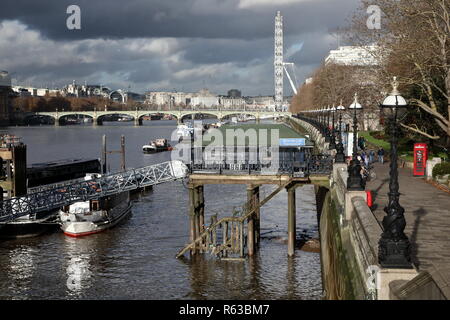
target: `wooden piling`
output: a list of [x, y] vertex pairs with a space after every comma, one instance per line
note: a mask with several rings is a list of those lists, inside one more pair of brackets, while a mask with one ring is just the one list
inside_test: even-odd
[[[248, 255], [250, 256], [254, 255], [255, 247], [255, 214], [253, 214], [248, 218], [247, 225], [247, 243]], [[247, 188], [247, 202], [250, 206], [249, 210], [251, 210], [255, 205], [254, 200], [255, 202], [254, 193], [254, 188], [251, 184]]]
[[296, 211], [295, 190], [295, 186], [290, 186], [287, 191], [288, 191], [288, 254], [289, 256], [293, 256], [295, 252], [296, 232]]
[[205, 223], [204, 212], [205, 214], [204, 201], [204, 187], [205, 186], [201, 185], [197, 187], [198, 189], [198, 209], [200, 228], [200, 232], [202, 232], [204, 231]]
[[259, 206], [260, 200], [260, 188], [259, 186], [255, 186], [253, 190], [254, 192], [254, 206], [259, 208], [256, 209], [255, 214], [255, 241], [257, 246], [259, 246], [260, 242], [260, 208], [257, 206]]
[[[194, 191], [194, 187], [191, 185], [188, 186], [189, 192], [189, 209], [190, 229], [190, 242], [193, 242], [196, 238], [195, 214], [195, 201], [194, 196], [195, 192]], [[194, 249], [190, 251], [191, 255], [194, 255], [196, 252], [195, 247], [194, 245]]]
[[[226, 245], [228, 241], [228, 222], [225, 222], [223, 225], [223, 244]], [[224, 253], [223, 253], [226, 258], [228, 254], [228, 252], [227, 247], [225, 247]]]

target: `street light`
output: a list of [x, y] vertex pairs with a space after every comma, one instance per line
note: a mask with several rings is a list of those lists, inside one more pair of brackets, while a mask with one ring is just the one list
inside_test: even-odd
[[407, 101], [398, 93], [398, 82], [395, 76], [392, 84], [393, 90], [389, 96], [385, 98], [383, 102], [379, 107], [383, 110], [389, 110], [390, 144], [390, 175], [388, 199], [388, 204], [384, 209], [387, 215], [383, 219], [382, 223], [383, 227], [383, 232], [379, 241], [379, 252], [378, 257], [380, 265], [385, 268], [412, 268], [410, 253], [410, 243], [408, 238], [404, 233], [406, 222], [404, 215], [404, 208], [399, 205], [399, 191], [397, 155], [398, 137], [397, 119], [399, 115], [399, 111], [404, 114], [408, 106]]
[[324, 107], [324, 111], [326, 115], [325, 132], [325, 142], [326, 142], [330, 143], [331, 139], [329, 127], [330, 117], [330, 110], [331, 110], [328, 105], [325, 109]]
[[339, 115], [338, 136], [338, 142], [336, 146], [337, 154], [336, 152], [335, 159], [335, 163], [345, 163], [345, 156], [343, 143], [342, 134], [342, 113], [345, 109], [345, 108], [342, 104], [342, 99], [340, 105], [336, 108]]
[[357, 120], [357, 110], [362, 110], [362, 106], [358, 103], [357, 98], [358, 96], [356, 92], [355, 95], [354, 101], [348, 108], [349, 110], [353, 110], [353, 150], [352, 159], [348, 168], [349, 175], [347, 181], [347, 189], [353, 191], [365, 191], [365, 183], [361, 175], [361, 165], [358, 159], [357, 148], [357, 133], [358, 129]]
[[330, 139], [329, 150], [335, 149], [336, 148], [335, 131], [335, 117], [336, 109], [334, 105], [333, 106], [331, 109], [329, 109], [332, 115], [332, 124], [330, 132], [331, 136]]

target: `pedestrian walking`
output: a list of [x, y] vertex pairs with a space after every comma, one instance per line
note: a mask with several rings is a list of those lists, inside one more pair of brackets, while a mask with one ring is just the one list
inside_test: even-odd
[[375, 152], [373, 149], [369, 151], [369, 163], [373, 163], [374, 161], [375, 156]]
[[384, 156], [385, 152], [383, 148], [380, 148], [378, 151], [378, 161], [382, 164], [384, 164]]
[[369, 166], [369, 154], [365, 152], [364, 151], [365, 158], [364, 156], [364, 160], [366, 168], [370, 167]]

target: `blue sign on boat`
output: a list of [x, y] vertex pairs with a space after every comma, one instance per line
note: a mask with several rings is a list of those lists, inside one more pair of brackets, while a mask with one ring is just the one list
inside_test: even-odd
[[279, 146], [296, 146], [294, 147], [301, 146], [305, 146], [306, 144], [306, 139], [304, 138], [281, 138], [283, 139], [279, 139]]

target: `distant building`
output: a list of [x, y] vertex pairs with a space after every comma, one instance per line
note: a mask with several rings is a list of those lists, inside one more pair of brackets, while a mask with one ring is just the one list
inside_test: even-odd
[[247, 103], [246, 100], [240, 97], [234, 97], [224, 96], [219, 98], [219, 104], [224, 108], [240, 107], [244, 108], [245, 107]]
[[329, 64], [332, 63], [341, 65], [358, 66], [373, 66], [379, 64], [377, 60], [372, 53], [379, 47], [373, 45], [371, 46], [341, 46], [336, 50], [331, 50], [329, 54], [325, 59], [325, 64]]
[[191, 105], [195, 106], [206, 107], [218, 106], [219, 104], [219, 97], [216, 95], [212, 93], [207, 89], [202, 89], [192, 97], [191, 101]]
[[268, 109], [275, 110], [275, 103], [274, 96], [257, 96], [255, 97], [248, 97], [247, 100], [248, 106], [254, 109]]
[[162, 106], [166, 105], [168, 106], [171, 104], [177, 106], [185, 106], [190, 104], [193, 94], [189, 93], [179, 92], [171, 92], [164, 91], [160, 92], [146, 92], [145, 103], [148, 104]]
[[112, 91], [107, 87], [100, 85], [88, 85], [85, 81], [85, 85], [78, 85], [74, 79], [73, 83], [65, 86], [62, 90], [62, 95], [66, 96], [83, 97], [93, 97], [93, 96], [109, 98]]
[[240, 90], [234, 89], [232, 89], [228, 91], [228, 94], [227, 92], [228, 97], [233, 98], [241, 98], [242, 95]]
[[0, 125], [8, 125], [10, 120], [11, 108], [12, 110], [11, 103], [11, 98], [13, 93], [11, 85], [11, 78], [7, 71], [0, 71]]

